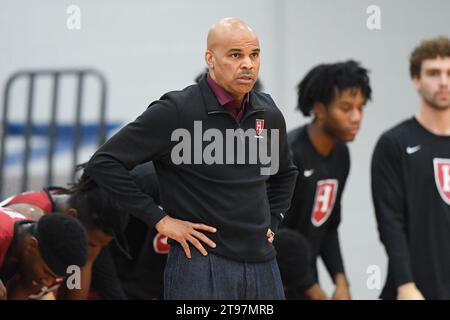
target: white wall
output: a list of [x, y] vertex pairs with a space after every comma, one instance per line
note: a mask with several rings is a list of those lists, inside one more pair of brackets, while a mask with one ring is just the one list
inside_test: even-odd
[[[4, 83], [8, 75], [14, 71], [25, 68], [94, 67], [105, 73], [110, 85], [108, 119], [126, 122], [131, 121], [146, 108], [149, 103], [167, 91], [182, 88], [193, 82], [194, 77], [204, 68], [203, 55], [207, 30], [214, 21], [226, 16], [237, 16], [248, 22], [259, 33], [262, 50], [262, 66], [261, 77], [266, 91], [272, 94], [285, 116], [290, 129], [305, 121], [294, 109], [296, 100], [295, 86], [308, 69], [318, 63], [354, 58], [370, 69], [375, 99], [367, 107], [362, 130], [356, 141], [351, 144], [352, 169], [343, 201], [343, 220], [341, 228], [341, 237], [346, 267], [350, 278], [354, 299], [375, 299], [380, 290], [369, 290], [366, 285], [368, 265], [380, 265], [384, 282], [386, 260], [384, 251], [378, 240], [370, 194], [369, 164], [374, 143], [381, 132], [404, 118], [412, 115], [418, 104], [418, 99], [409, 82], [408, 69], [408, 56], [412, 49], [423, 38], [450, 33], [450, 1], [442, 0], [387, 1], [347, 0], [336, 1], [330, 0], [245, 0], [212, 1], [200, 0], [111, 1], [53, 0], [28, 1], [20, 0], [3, 0], [0, 12], [0, 83]], [[366, 8], [373, 3], [381, 8], [382, 30], [371, 31], [366, 28]], [[81, 30], [66, 29], [67, 8], [72, 3], [81, 8]], [[327, 290], [331, 291], [331, 285], [322, 268], [321, 275]], [[39, 97], [38, 101], [44, 110], [49, 98]], [[21, 90], [18, 85], [17, 107], [21, 102]], [[36, 119], [44, 118], [43, 111], [37, 113]], [[15, 107], [13, 113], [19, 118], [19, 108]]]

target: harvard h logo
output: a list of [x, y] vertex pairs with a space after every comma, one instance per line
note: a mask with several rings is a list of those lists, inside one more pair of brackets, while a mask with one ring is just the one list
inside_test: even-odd
[[450, 205], [450, 159], [434, 158], [433, 161], [435, 179], [436, 185], [440, 195], [444, 202]]
[[325, 223], [328, 219], [334, 207], [334, 205], [338, 188], [338, 181], [335, 179], [328, 179], [326, 180], [322, 180], [317, 182], [313, 211], [311, 217], [311, 221], [314, 226], [318, 227]]
[[256, 136], [254, 137], [261, 138], [263, 137], [259, 135], [262, 133], [262, 132], [264, 128], [264, 119], [256, 119], [255, 129], [256, 133]]

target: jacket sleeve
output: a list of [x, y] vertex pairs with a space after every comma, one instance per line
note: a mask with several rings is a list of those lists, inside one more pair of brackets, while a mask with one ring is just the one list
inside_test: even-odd
[[171, 147], [171, 134], [178, 126], [178, 114], [176, 104], [168, 97], [164, 95], [161, 99], [152, 103], [146, 111], [133, 122], [128, 124], [98, 149], [89, 162], [86, 171], [94, 180], [97, 184], [108, 192], [131, 214], [138, 216], [148, 216], [148, 223], [154, 225], [165, 215], [156, 204], [153, 198], [141, 191], [131, 177], [129, 171], [139, 164], [155, 159], [159, 159], [169, 154]]
[[385, 247], [389, 260], [389, 268], [397, 287], [405, 283], [413, 281], [413, 278], [407, 237], [405, 231], [406, 223], [404, 214], [405, 212], [405, 198], [402, 181], [401, 158], [400, 148], [392, 139], [383, 134], [376, 146], [372, 157], [371, 172], [371, 178], [372, 194], [380, 238]]
[[276, 233], [279, 225], [284, 218], [285, 213], [288, 211], [293, 194], [298, 173], [297, 167], [293, 164], [292, 155], [287, 140], [286, 126], [284, 118], [279, 110], [277, 108], [278, 117], [279, 141], [279, 164], [278, 171], [268, 179], [267, 190], [271, 213], [271, 230]]
[[[151, 197], [154, 202], [158, 207], [164, 216], [163, 210], [160, 206], [159, 184], [153, 162], [147, 162], [137, 166], [129, 173], [138, 187], [146, 194]], [[136, 217], [150, 227], [153, 227], [151, 218], [148, 214], [140, 215], [135, 214], [135, 218]]]

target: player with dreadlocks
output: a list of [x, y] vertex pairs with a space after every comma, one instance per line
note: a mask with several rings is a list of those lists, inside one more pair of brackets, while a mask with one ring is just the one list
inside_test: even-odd
[[316, 266], [317, 257], [321, 257], [335, 285], [332, 299], [351, 299], [349, 287], [344, 269], [338, 234], [338, 228], [341, 217], [341, 198], [350, 168], [349, 152], [346, 142], [353, 141], [361, 125], [364, 104], [372, 97], [367, 71], [356, 62], [351, 61], [319, 65], [310, 70], [298, 86], [298, 109], [306, 116], [314, 115], [312, 122], [289, 133], [288, 138], [294, 159], [294, 163], [298, 168], [300, 173], [297, 180], [290, 210], [286, 215], [284, 225], [300, 232], [309, 242], [312, 255], [310, 278], [299, 290], [309, 299], [324, 299], [328, 298], [319, 285]]

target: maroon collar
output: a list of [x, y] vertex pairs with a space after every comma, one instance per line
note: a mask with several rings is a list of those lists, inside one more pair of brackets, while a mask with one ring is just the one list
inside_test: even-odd
[[217, 84], [212, 78], [208, 72], [207, 75], [207, 81], [215, 95], [218, 101], [221, 106], [225, 106], [226, 105], [232, 107], [232, 109], [239, 109], [244, 106], [244, 107], [248, 104], [250, 95], [247, 93], [244, 97], [242, 104], [237, 103], [237, 101], [224, 89]]

